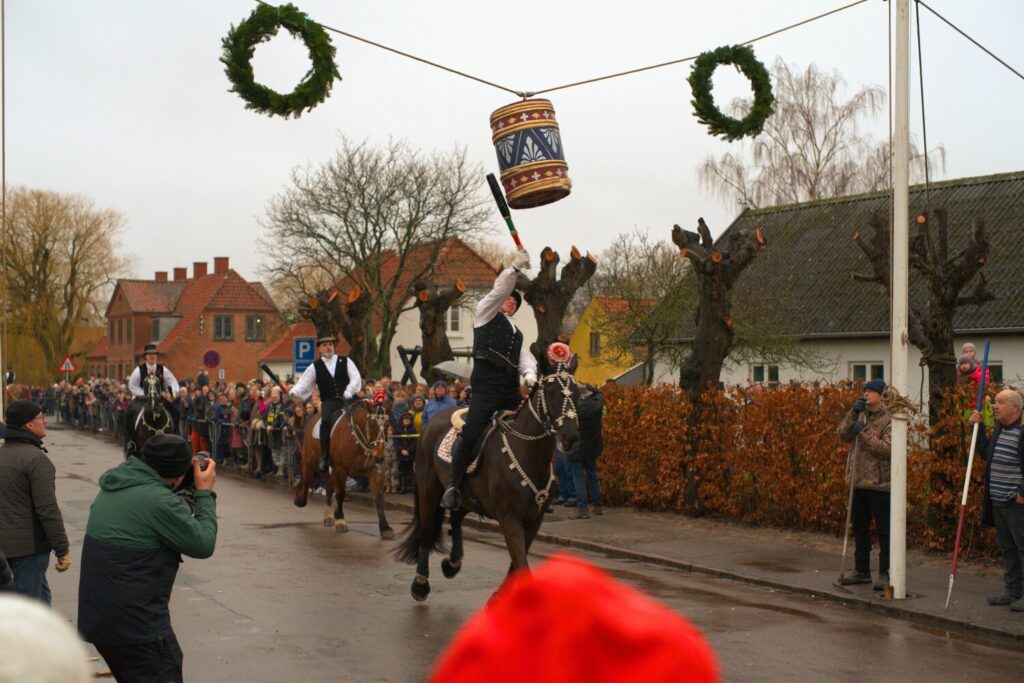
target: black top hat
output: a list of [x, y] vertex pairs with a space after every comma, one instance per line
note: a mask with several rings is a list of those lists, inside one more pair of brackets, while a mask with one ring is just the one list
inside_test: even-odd
[[158, 352], [156, 344], [151, 343], [144, 345], [144, 355], [150, 353], [157, 354]]
[[513, 290], [510, 295], [515, 298], [516, 302], [516, 313], [521, 306], [523, 302], [523, 294], [518, 290]]
[[317, 331], [317, 345], [319, 345], [327, 342], [336, 344], [338, 340], [336, 334], [329, 330], [321, 329]]

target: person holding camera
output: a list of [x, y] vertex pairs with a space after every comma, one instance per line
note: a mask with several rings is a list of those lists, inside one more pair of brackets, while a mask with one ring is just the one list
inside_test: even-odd
[[[188, 443], [178, 435], [162, 434], [146, 440], [139, 457], [131, 456], [99, 477], [100, 491], [91, 507], [84, 540], [79, 591], [78, 628], [85, 640], [94, 644], [118, 681], [182, 681], [182, 653], [170, 623], [169, 600], [182, 555], [203, 559], [214, 553], [217, 534], [215, 483], [216, 463], [200, 454], [194, 457]], [[194, 515], [186, 502], [172, 491], [183, 482], [189, 472], [194, 479]]]
[[851, 521], [855, 542], [855, 572], [840, 578], [840, 583], [847, 585], [871, 583], [870, 563], [871, 545], [870, 523], [873, 517], [880, 544], [879, 578], [873, 587], [882, 591], [888, 582], [889, 556], [890, 507], [891, 418], [883, 404], [882, 395], [887, 386], [882, 379], [873, 379], [865, 384], [863, 394], [846, 415], [838, 431], [839, 436], [851, 445], [846, 474], [847, 485], [853, 480], [854, 490], [852, 500]]

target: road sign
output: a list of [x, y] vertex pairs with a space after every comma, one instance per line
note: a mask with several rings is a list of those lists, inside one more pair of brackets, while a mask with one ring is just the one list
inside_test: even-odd
[[308, 361], [300, 361], [294, 363], [293, 368], [295, 376], [297, 377], [303, 373], [312, 363]]
[[221, 380], [225, 379], [225, 369], [222, 368], [218, 370], [218, 379]]
[[204, 366], [211, 369], [217, 367], [220, 362], [220, 353], [212, 349], [205, 352], [203, 356], [203, 360]]
[[295, 337], [293, 347], [293, 361], [297, 364], [304, 362], [307, 364], [315, 360], [315, 338], [311, 337]]
[[72, 360], [70, 355], [66, 355], [63, 360], [58, 370], [59, 373], [63, 373], [67, 374], [76, 373], [77, 370]]

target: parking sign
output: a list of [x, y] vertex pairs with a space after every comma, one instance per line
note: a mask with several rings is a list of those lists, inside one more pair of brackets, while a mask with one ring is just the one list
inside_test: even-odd
[[296, 364], [304, 362], [308, 364], [315, 360], [315, 338], [311, 337], [295, 337], [293, 347], [293, 360]]

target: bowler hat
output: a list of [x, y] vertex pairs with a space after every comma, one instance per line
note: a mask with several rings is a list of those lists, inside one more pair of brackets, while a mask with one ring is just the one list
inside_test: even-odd
[[516, 312], [521, 307], [523, 300], [523, 294], [518, 290], [513, 290], [510, 295], [516, 300]]
[[144, 354], [148, 354], [150, 353], [157, 354], [158, 352], [156, 344], [149, 343], [144, 346]]

